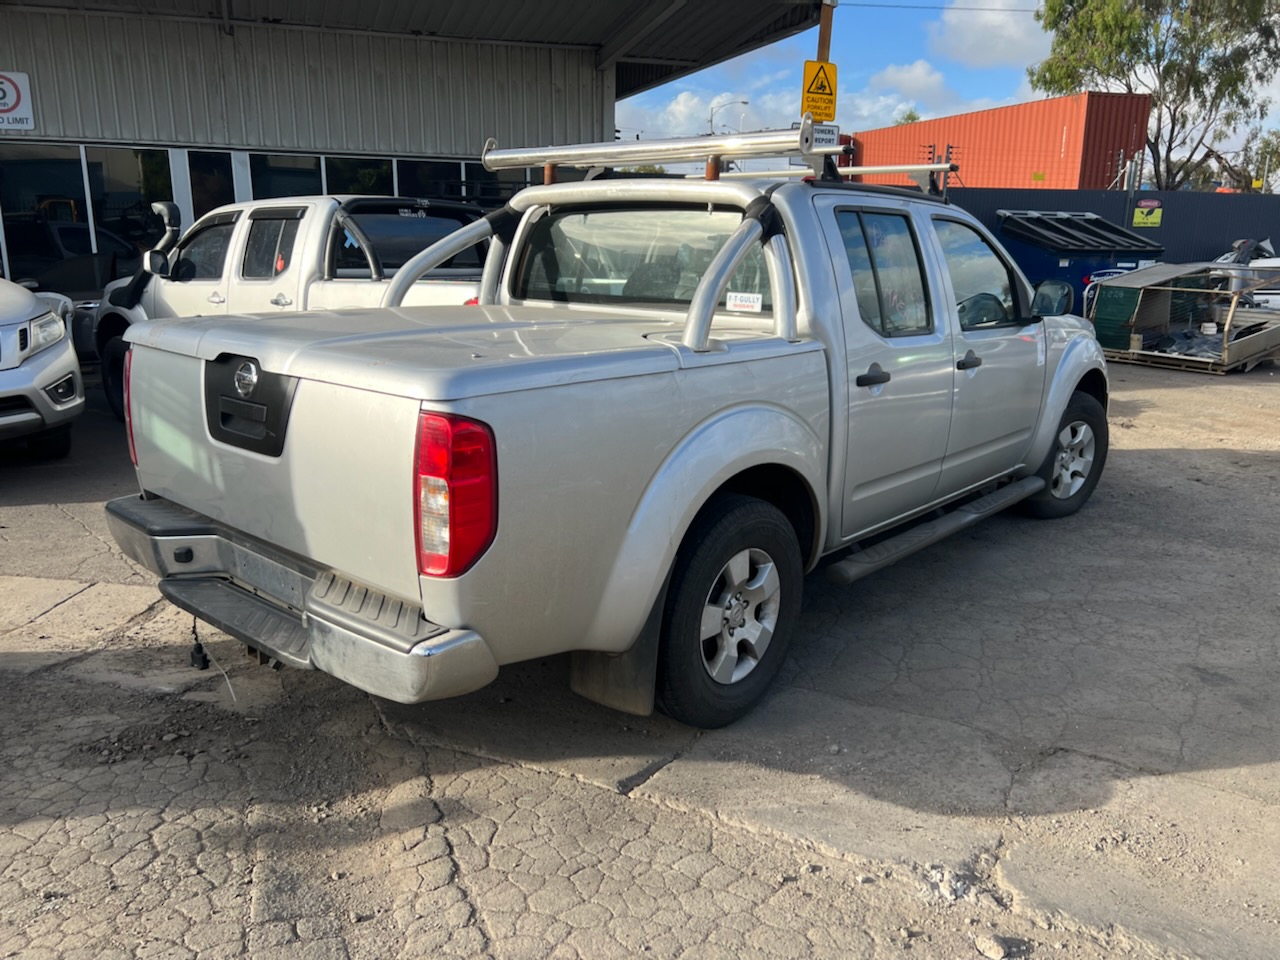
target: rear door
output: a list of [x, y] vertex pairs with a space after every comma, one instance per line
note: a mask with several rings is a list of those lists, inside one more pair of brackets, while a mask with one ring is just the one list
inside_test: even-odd
[[154, 318], [221, 315], [226, 313], [230, 273], [230, 252], [234, 245], [242, 214], [239, 209], [209, 215], [197, 223], [180, 242], [169, 257], [170, 265], [169, 277], [153, 277], [144, 294], [144, 308], [148, 316]]
[[230, 286], [228, 301], [229, 312], [236, 314], [293, 311], [305, 309], [298, 292], [307, 265], [300, 263], [301, 236], [310, 208], [303, 205], [253, 208], [250, 212], [235, 266], [236, 279]]
[[946, 496], [1007, 473], [1022, 462], [1040, 413], [1047, 368], [1044, 324], [1030, 321], [1029, 294], [1020, 275], [985, 235], [971, 224], [945, 215], [932, 216], [933, 230], [945, 268], [942, 272], [946, 294], [942, 305], [954, 332], [954, 400], [949, 439], [939, 489]]
[[931, 501], [940, 475], [950, 423], [953, 352], [946, 312], [938, 309], [939, 293], [930, 285], [919, 238], [919, 229], [908, 203], [826, 195], [815, 198], [835, 273], [846, 344], [844, 371], [848, 379], [847, 409], [834, 411], [833, 429], [847, 429], [842, 537], [850, 539], [917, 509]]

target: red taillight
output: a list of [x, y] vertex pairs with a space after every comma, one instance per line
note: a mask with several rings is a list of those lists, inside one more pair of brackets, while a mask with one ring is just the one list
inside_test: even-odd
[[478, 296], [470, 298], [462, 303], [464, 305], [478, 305], [479, 301]]
[[462, 574], [483, 554], [495, 537], [497, 517], [496, 446], [492, 432], [486, 424], [453, 415], [422, 413], [419, 418], [415, 467], [415, 527], [419, 572], [427, 576], [452, 577]]
[[123, 402], [130, 458], [136, 469], [138, 464], [131, 410], [131, 376], [132, 352], [131, 348], [126, 351], [124, 359], [123, 382]]

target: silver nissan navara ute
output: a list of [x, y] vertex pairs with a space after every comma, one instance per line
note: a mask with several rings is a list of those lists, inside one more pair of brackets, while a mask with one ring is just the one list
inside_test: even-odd
[[[1034, 517], [1066, 517], [1087, 502], [1103, 469], [1108, 447], [1106, 362], [1089, 324], [1070, 313], [1070, 288], [1048, 280], [1035, 292], [997, 241], [968, 213], [923, 193], [844, 182], [831, 157], [815, 152], [808, 120], [797, 131], [523, 150], [485, 149], [489, 168], [597, 164], [707, 160], [708, 179], [602, 179], [528, 187], [499, 210], [430, 247], [395, 274], [378, 309], [138, 322], [127, 329], [128, 436], [142, 493], [107, 504], [111, 530], [125, 551], [157, 573], [164, 596], [275, 662], [323, 671], [381, 697], [411, 703], [460, 695], [489, 684], [502, 665], [571, 651], [571, 686], [585, 696], [632, 713], [659, 708], [689, 724], [713, 728], [743, 716], [776, 676], [798, 622], [803, 576], [823, 562], [827, 576], [846, 584], [1015, 503]], [[471, 245], [488, 241], [477, 306], [400, 306], [413, 279]], [[814, 167], [807, 178], [720, 179], [723, 158], [800, 155]]]

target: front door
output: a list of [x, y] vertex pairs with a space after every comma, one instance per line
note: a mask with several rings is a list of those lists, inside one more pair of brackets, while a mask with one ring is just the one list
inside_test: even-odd
[[945, 305], [954, 333], [954, 399], [950, 433], [938, 493], [947, 496], [1007, 473], [1023, 462], [1040, 414], [1047, 362], [1044, 324], [1030, 321], [1028, 297], [1023, 280], [972, 225], [937, 215], [932, 223], [945, 267], [947, 294]]
[[239, 216], [237, 212], [216, 214], [197, 224], [171, 253], [169, 275], [165, 277], [153, 277], [144, 294], [144, 308], [150, 318], [209, 316], [227, 314], [229, 255]]
[[922, 259], [917, 226], [906, 204], [894, 201], [849, 203], [840, 197], [826, 196], [816, 199], [835, 273], [846, 344], [843, 372], [848, 381], [846, 409], [836, 411], [832, 430], [847, 430], [841, 537], [852, 539], [918, 509], [932, 500], [942, 466], [950, 423], [953, 352], [946, 311], [936, 311], [937, 295], [930, 287]]

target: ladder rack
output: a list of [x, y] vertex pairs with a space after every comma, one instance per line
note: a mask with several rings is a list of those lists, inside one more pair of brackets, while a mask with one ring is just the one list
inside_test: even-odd
[[635, 142], [624, 141], [532, 148], [498, 148], [493, 137], [487, 141], [481, 155], [482, 164], [489, 171], [542, 165], [546, 183], [555, 183], [555, 168], [560, 165], [575, 167], [612, 166], [706, 160], [706, 180], [719, 180], [721, 160], [797, 156], [806, 159], [818, 173], [829, 151], [814, 149], [812, 116], [807, 113], [797, 130], [766, 131], [728, 136], [706, 136]]
[[[948, 162], [918, 164], [835, 167], [832, 158], [849, 154], [851, 147], [818, 147], [814, 145], [812, 116], [807, 113], [797, 129], [779, 130], [723, 136], [703, 136], [645, 141], [620, 141], [556, 146], [499, 149], [494, 138], [487, 139], [481, 154], [482, 163], [488, 171], [543, 166], [545, 184], [555, 183], [557, 166], [581, 168], [701, 161], [707, 162], [704, 174], [688, 174], [686, 179], [769, 179], [819, 176], [833, 169], [841, 176], [864, 175], [944, 173], [959, 171], [958, 165]], [[720, 172], [721, 161], [800, 156], [809, 166], [759, 172], [742, 171]]]
[[[897, 174], [946, 173], [958, 172], [960, 166], [955, 163], [940, 162], [929, 164], [876, 165], [864, 166], [848, 166], [836, 167], [836, 172], [842, 176], [851, 176]], [[765, 179], [812, 177], [812, 171], [801, 167], [756, 172], [752, 171], [742, 171], [722, 172], [719, 179]], [[702, 179], [700, 174], [688, 174], [685, 179]]]

